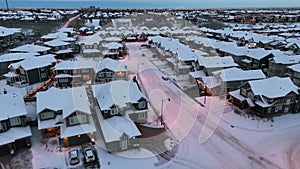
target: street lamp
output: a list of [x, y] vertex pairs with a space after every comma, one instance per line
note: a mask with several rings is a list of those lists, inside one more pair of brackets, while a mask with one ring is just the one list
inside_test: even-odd
[[171, 101], [171, 99], [169, 98], [164, 98], [166, 99], [162, 99], [161, 110], [161, 115], [160, 119], [161, 121], [161, 125], [165, 124], [164, 123], [163, 120], [163, 105], [164, 101]]

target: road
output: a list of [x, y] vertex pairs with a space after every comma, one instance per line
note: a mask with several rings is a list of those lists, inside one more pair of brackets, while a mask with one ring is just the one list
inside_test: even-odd
[[[178, 147], [177, 155], [166, 165], [162, 168], [193, 168], [197, 169], [202, 168], [253, 168], [257, 169], [262, 168], [281, 168], [281, 167], [263, 157], [252, 148], [238, 139], [218, 125], [218, 120], [220, 120], [220, 111], [223, 111], [224, 105], [217, 101], [213, 103], [214, 107], [201, 107], [198, 103], [183, 92], [172, 83], [161, 78], [162, 74], [160, 70], [159, 70], [148, 61], [147, 57], [142, 57], [141, 52], [138, 48], [137, 43], [127, 45], [130, 52], [130, 58], [127, 62], [129, 67], [134, 68], [137, 64], [141, 65], [143, 62], [142, 69], [140, 65], [136, 69], [139, 73], [140, 82], [142, 83], [144, 93], [148, 96], [153, 107], [159, 111], [162, 105], [162, 99], [171, 98], [171, 102], [164, 102], [163, 113], [164, 120], [170, 130], [177, 139]], [[209, 120], [206, 119], [210, 116]]]

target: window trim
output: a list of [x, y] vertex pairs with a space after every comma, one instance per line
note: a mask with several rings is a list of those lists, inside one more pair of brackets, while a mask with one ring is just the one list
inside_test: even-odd
[[14, 117], [9, 119], [10, 123], [10, 125], [11, 127], [16, 126], [18, 126], [22, 124], [20, 117]]

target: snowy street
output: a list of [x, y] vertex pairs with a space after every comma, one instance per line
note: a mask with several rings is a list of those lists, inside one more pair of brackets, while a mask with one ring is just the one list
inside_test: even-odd
[[[217, 99], [209, 99], [207, 104], [202, 107], [191, 98], [184, 93], [172, 83], [168, 81], [164, 81], [161, 77], [163, 74], [157, 69], [153, 67], [145, 57], [141, 57], [141, 52], [130, 53], [130, 59], [126, 64], [133, 65], [139, 63], [144, 63], [142, 68], [139, 68], [139, 74], [144, 92], [149, 96], [151, 104], [156, 111], [161, 111], [162, 99], [170, 98], [170, 102], [164, 101], [163, 115], [164, 121], [177, 139], [179, 145], [178, 154], [168, 164], [165, 168], [199, 168], [199, 166], [202, 168], [286, 168], [285, 164], [276, 162], [264, 156], [266, 152], [262, 152], [253, 145], [256, 141], [243, 136], [230, 133], [229, 131], [233, 131], [227, 123], [221, 122], [219, 126], [220, 119], [225, 108], [224, 102]], [[129, 51], [136, 51], [138, 44], [128, 44]], [[264, 136], [268, 136], [270, 133], [263, 135], [261, 133], [259, 139], [265, 139]], [[294, 151], [289, 153], [290, 157], [296, 156]], [[201, 145], [199, 140], [204, 141]], [[295, 165], [292, 161], [290, 166]], [[257, 133], [251, 132], [255, 135]], [[203, 124], [206, 122], [205, 127]], [[242, 132], [247, 133], [247, 131]]]

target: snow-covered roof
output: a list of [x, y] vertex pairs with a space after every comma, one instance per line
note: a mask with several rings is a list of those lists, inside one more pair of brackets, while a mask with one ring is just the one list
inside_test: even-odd
[[280, 55], [282, 56], [277, 56], [273, 57], [274, 62], [280, 64], [284, 64], [288, 65], [293, 64], [300, 63], [300, 55], [291, 55], [293, 56], [285, 55]]
[[100, 50], [96, 49], [82, 49], [82, 53], [87, 54], [92, 53], [96, 53], [100, 54], [102, 52]]
[[53, 57], [56, 55], [48, 54], [50, 55], [45, 55], [36, 57], [32, 57], [27, 59], [25, 59], [19, 62], [11, 64], [8, 66], [14, 69], [19, 69], [17, 68], [21, 67], [25, 70], [31, 70], [37, 68], [45, 67], [51, 65], [56, 62], [56, 59]]
[[86, 91], [84, 87], [77, 87], [64, 89], [54, 88], [56, 87], [51, 87], [46, 91], [37, 93], [37, 114], [38, 114], [43, 111], [43, 110], [48, 109], [55, 111], [62, 110], [63, 112], [63, 117], [64, 119], [76, 111], [79, 111], [87, 114], [91, 114], [91, 112], [88, 103], [88, 99]]
[[103, 46], [109, 49], [118, 49], [123, 47], [124, 46], [120, 43], [115, 42], [111, 42], [109, 43], [103, 45]]
[[99, 62], [99, 64], [97, 68], [97, 72], [101, 71], [105, 69], [108, 69], [114, 72], [122, 71], [126, 71], [127, 69], [126, 65], [121, 61], [117, 60], [114, 60], [110, 58], [107, 58], [103, 59], [103, 60]]
[[80, 69], [93, 68], [93, 63], [91, 61], [83, 60], [78, 61], [76, 60], [65, 60], [67, 61], [63, 61], [55, 65], [55, 70], [69, 70]]
[[238, 67], [238, 64], [236, 64], [231, 56], [219, 57], [220, 56], [208, 57], [203, 57], [199, 56], [198, 59], [199, 65], [204, 67], [207, 68], [215, 68], [232, 67]]
[[16, 33], [20, 33], [21, 31], [21, 29], [19, 28], [8, 28], [1, 26], [0, 27], [0, 37], [4, 37], [12, 35]]
[[100, 125], [102, 130], [105, 141], [108, 142], [119, 141], [121, 138], [123, 134], [125, 134], [129, 136], [129, 138], [140, 136], [141, 136], [141, 133], [140, 132], [134, 123], [134, 122], [124, 117], [116, 116], [104, 120], [101, 114], [98, 114], [99, 120]]
[[298, 90], [299, 88], [293, 83], [289, 77], [283, 78], [281, 78], [276, 76], [271, 78], [266, 79], [249, 81], [250, 82], [248, 82], [251, 87], [252, 91], [253, 91], [254, 95], [261, 95], [265, 96], [269, 98], [276, 98], [283, 97], [290, 93], [290, 92], [294, 92], [298, 94]]
[[0, 117], [0, 121], [15, 117], [21, 116], [23, 115], [27, 115], [27, 112], [23, 98], [24, 97], [14, 94], [13, 94], [7, 93], [9, 94], [0, 95], [1, 110]]
[[239, 68], [233, 67], [232, 68], [228, 68], [217, 71], [212, 72], [213, 75], [215, 76], [219, 76], [223, 82], [236, 81], [243, 81], [261, 79], [265, 79], [266, 77], [262, 70], [243, 70]]
[[17, 47], [13, 49], [10, 49], [11, 52], [18, 52], [29, 53], [33, 53], [42, 52], [50, 50], [50, 48], [43, 46], [35, 45], [31, 44], [27, 44], [25, 45], [24, 45]]
[[26, 58], [34, 57], [37, 54], [29, 53], [9, 53], [1, 55], [0, 56], [0, 62], [6, 62], [13, 61], [22, 60]]
[[52, 47], [56, 47], [61, 46], [70, 45], [70, 43], [62, 41], [63, 40], [57, 39], [55, 39], [50, 41], [44, 42], [44, 46], [45, 45]]
[[107, 37], [103, 39], [103, 41], [112, 42], [120, 42], [123, 40], [119, 37]]
[[300, 72], [300, 64], [296, 64], [294, 65], [288, 66], [288, 68], [296, 72]]
[[87, 118], [89, 118], [89, 123], [81, 123], [80, 125], [68, 126], [67, 127], [66, 120], [60, 127], [60, 138], [76, 136], [88, 133], [95, 132], [96, 130], [95, 126], [94, 121], [91, 115]]
[[102, 40], [102, 39], [99, 35], [95, 34], [94, 35], [88, 36], [78, 42], [78, 44], [91, 45], [95, 44], [99, 44]]
[[32, 136], [32, 132], [31, 131], [30, 126], [25, 126], [27, 127], [13, 127], [8, 130], [8, 131], [1, 133], [0, 134], [0, 146], [3, 145], [11, 143], [16, 141], [17, 140], [28, 137]]
[[146, 99], [146, 97], [139, 89], [136, 83], [132, 81], [117, 80], [108, 83], [93, 85], [93, 91], [94, 95], [96, 98], [101, 110], [110, 110], [111, 106], [116, 105], [120, 107], [126, 107], [126, 103], [137, 103], [139, 99], [144, 98]]

